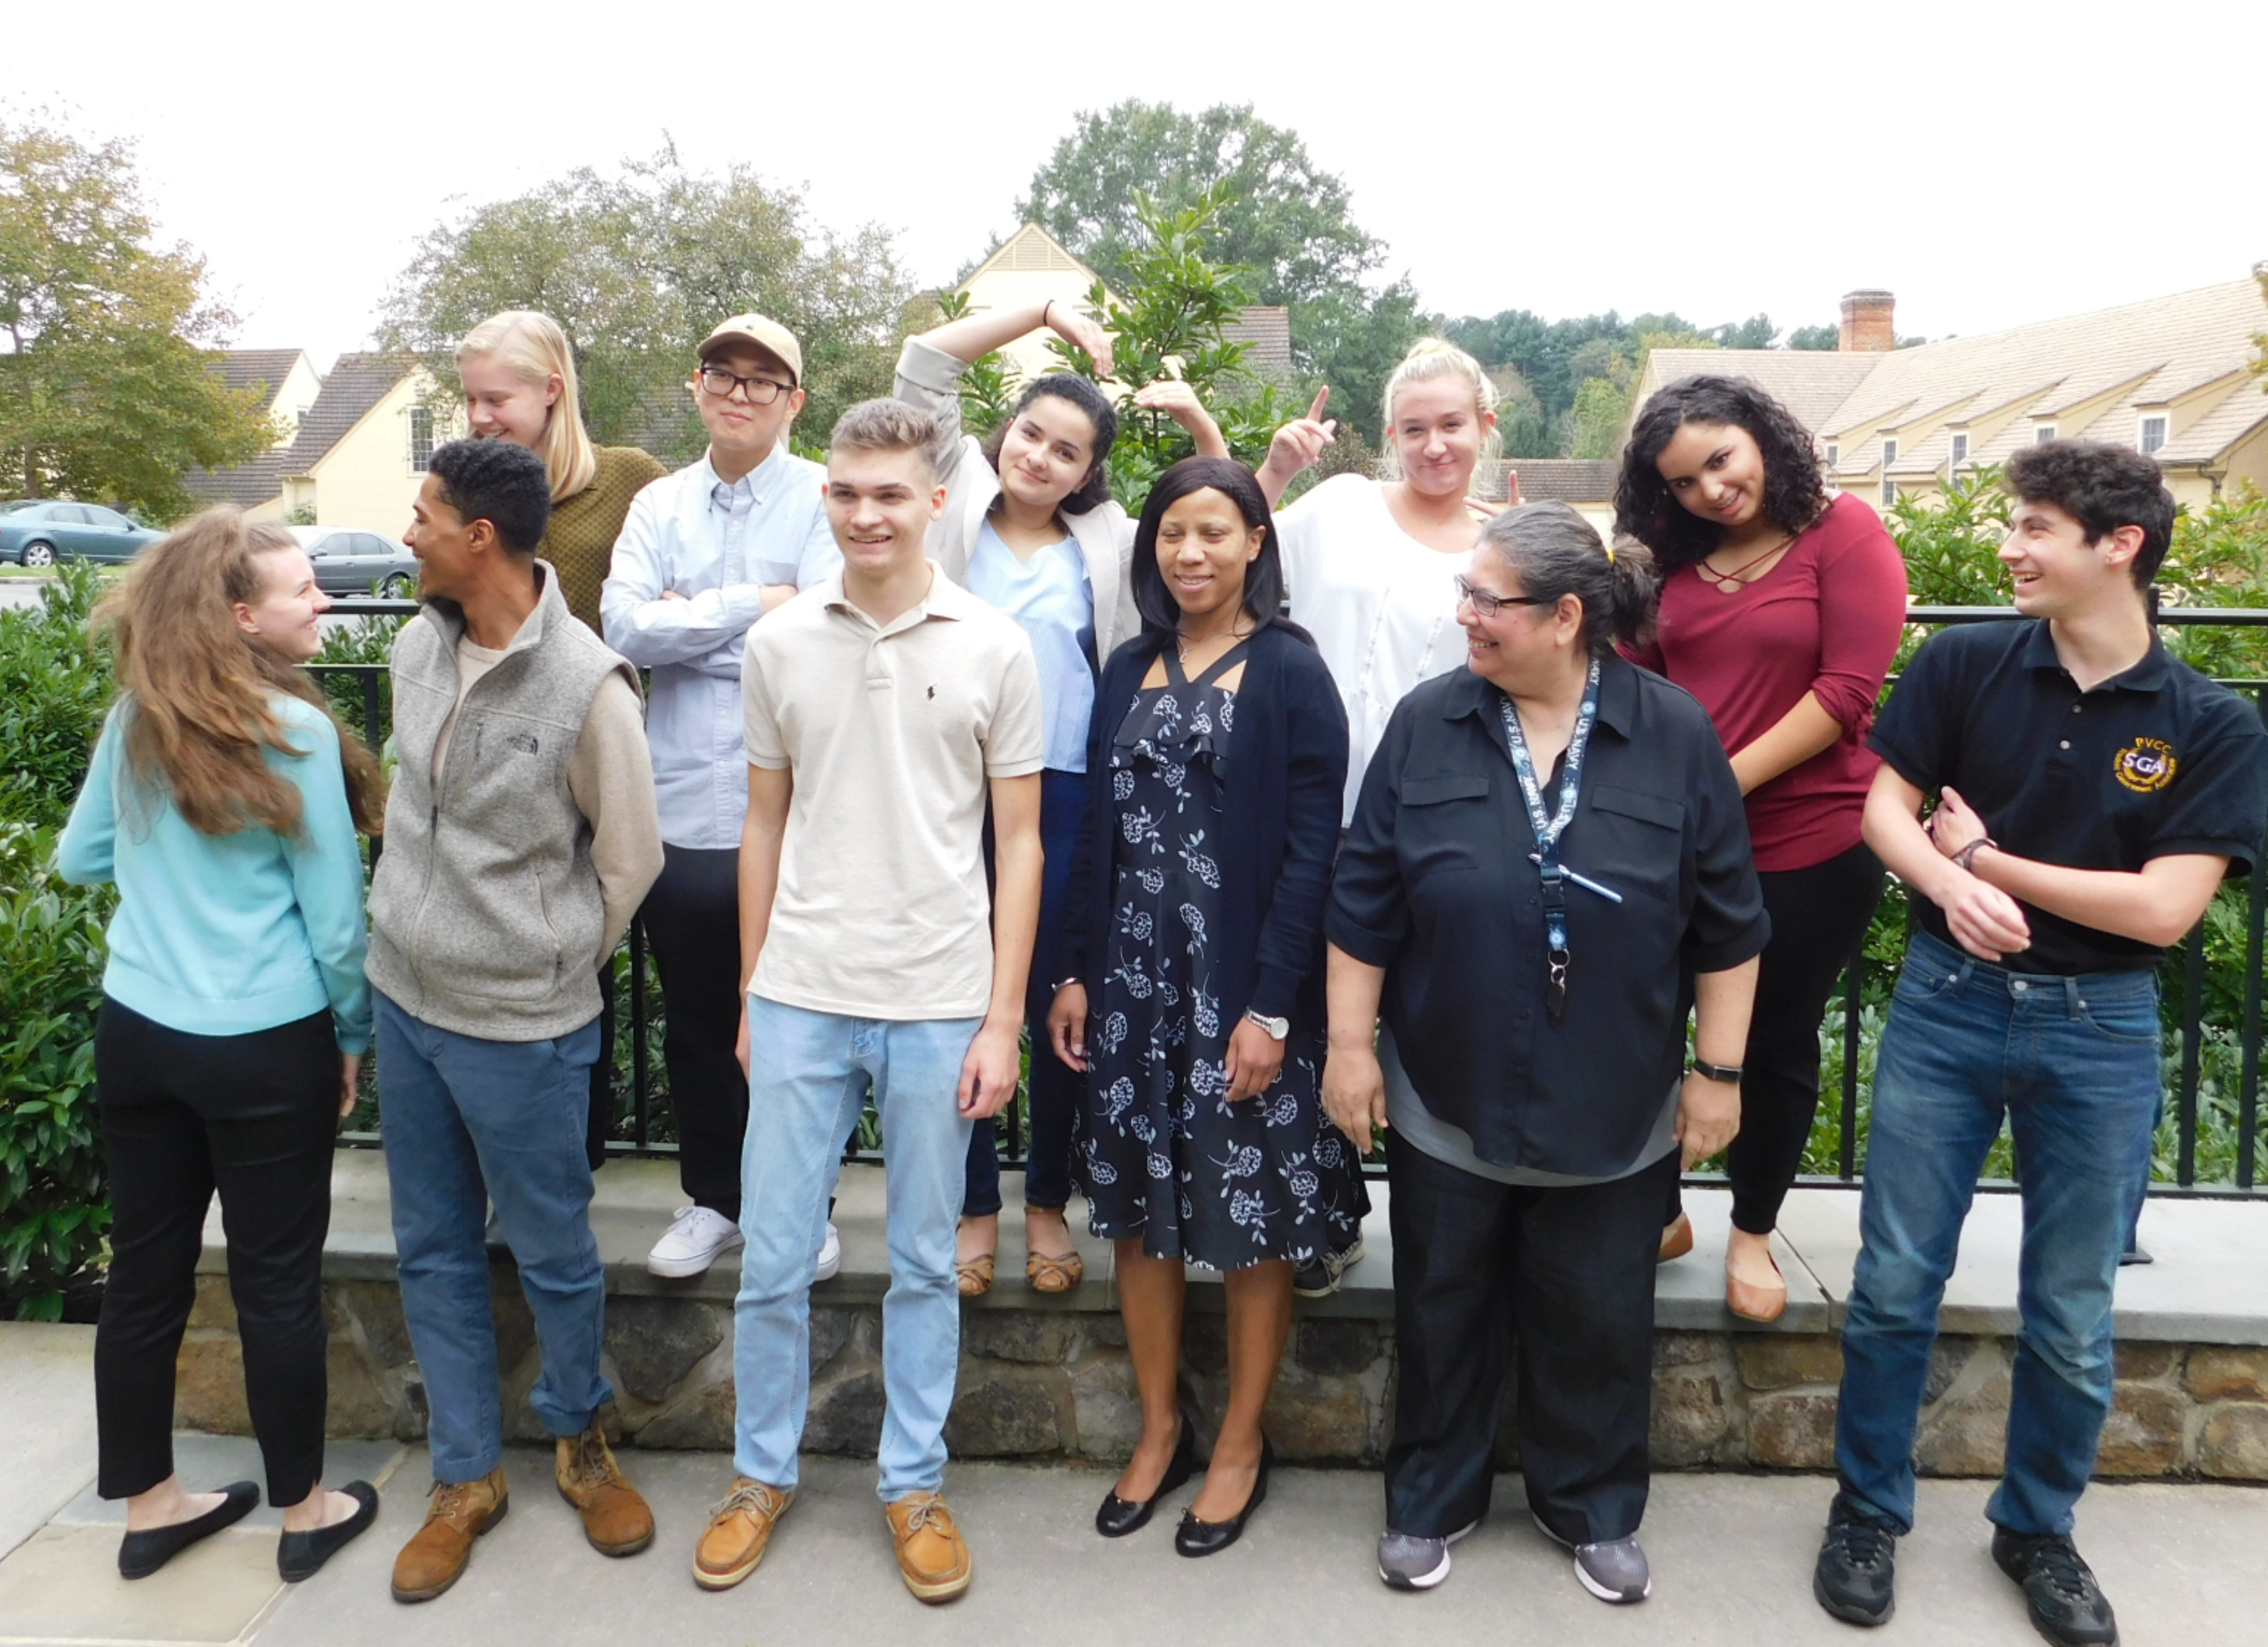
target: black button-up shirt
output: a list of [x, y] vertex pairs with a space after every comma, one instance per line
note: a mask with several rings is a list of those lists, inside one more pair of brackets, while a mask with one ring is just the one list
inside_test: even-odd
[[[1931, 637], [1898, 682], [1872, 733], [1871, 745], [1894, 769], [1927, 795], [1955, 787], [2007, 852], [2043, 863], [2088, 871], [2139, 871], [2151, 858], [2183, 854], [2224, 856], [2249, 869], [2268, 822], [2268, 737], [2253, 706], [2169, 655], [2156, 640], [2140, 662], [2082, 693], [2058, 657], [2047, 622], [2034, 620], [1955, 627]], [[2001, 963], [2011, 970], [2058, 974], [2146, 969], [2159, 962], [2160, 948], [2024, 906], [2033, 944]], [[1914, 899], [1914, 918], [1936, 938], [1953, 945], [1942, 910], [1926, 899]]]
[[[1398, 705], [1368, 768], [1335, 877], [1327, 935], [1356, 960], [1388, 969], [1383, 1010], [1412, 1085], [1430, 1113], [1467, 1132], [1484, 1161], [1558, 1173], [1606, 1178], [1627, 1170], [1642, 1151], [1682, 1064], [1694, 973], [1728, 970], [1761, 952], [1769, 935], [1737, 782], [1707, 713], [1683, 690], [1616, 657], [1606, 661], [1575, 813], [1560, 840], [1562, 864], [1621, 893], [1619, 904], [1573, 885], [1565, 891], [1571, 960], [1567, 1016], [1555, 1026], [1546, 1015], [1546, 952], [1535, 836], [1507, 749], [1498, 687], [1462, 668], [1420, 684]], [[1557, 814], [1558, 773], [1543, 787], [1546, 808]]]

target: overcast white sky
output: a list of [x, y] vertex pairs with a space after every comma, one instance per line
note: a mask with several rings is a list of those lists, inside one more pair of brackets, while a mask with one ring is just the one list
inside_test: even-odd
[[454, 208], [515, 194], [571, 167], [653, 151], [666, 130], [694, 168], [747, 161], [771, 180], [804, 186], [821, 223], [892, 226], [916, 278], [938, 282], [1012, 225], [1011, 203], [1077, 113], [1135, 96], [1184, 107], [1248, 100], [1351, 185], [1354, 212], [1432, 308], [1454, 313], [1672, 311], [1705, 326], [1767, 311], [1782, 327], [1835, 320], [1839, 294], [1862, 285], [1894, 290], [1900, 333], [1967, 335], [2237, 278], [2268, 254], [2268, 7], [2255, 0], [2171, 0], [2115, 8], [1977, 0], [1868, 6], [1764, 3], [1341, 5], [813, 4], [469, 5], [125, 3], [26, 8], [8, 24], [7, 104], [16, 112], [46, 104], [89, 136], [131, 138], [161, 232], [195, 245], [243, 318], [240, 345], [306, 347], [320, 364], [365, 342], [378, 298], [418, 235]]

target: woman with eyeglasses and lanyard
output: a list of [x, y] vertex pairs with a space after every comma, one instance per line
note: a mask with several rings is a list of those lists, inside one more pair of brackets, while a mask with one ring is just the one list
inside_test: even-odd
[[[1077, 1076], [1043, 1052], [1064, 923], [1071, 856], [1087, 806], [1086, 739], [1100, 663], [1139, 629], [1130, 571], [1136, 524], [1111, 496], [1107, 461], [1117, 435], [1119, 410], [1094, 381], [1065, 371], [1032, 379], [1005, 423], [984, 437], [959, 435], [939, 456], [939, 480], [948, 490], [946, 515], [930, 529], [930, 553], [948, 577], [1018, 621], [1035, 648], [1047, 731], [1047, 766], [1042, 776], [1042, 899], [1027, 1004], [1031, 1049], [1026, 1095], [1029, 1130], [1025, 1188], [1026, 1281], [1038, 1292], [1066, 1293], [1085, 1274], [1068, 1228], [1073, 1119], [1081, 1097]], [[952, 320], [904, 342], [894, 393], [957, 430], [961, 421], [959, 385], [970, 363], [1020, 338], [1046, 329], [1086, 352], [1102, 378], [1114, 365], [1109, 334], [1072, 305], [1055, 300]], [[996, 1128], [983, 1124], [972, 1135], [956, 1257], [961, 1291], [982, 1295], [994, 1282], [1001, 1202]], [[1221, 432], [1187, 384], [1162, 379], [1135, 393], [1132, 408], [1168, 416], [1190, 434], [1199, 456], [1226, 456]]]
[[[1707, 716], [1688, 695], [1616, 654], [1651, 612], [1652, 558], [1638, 546], [1610, 555], [1594, 529], [1563, 503], [1515, 507], [1489, 522], [1457, 587], [1468, 666], [1423, 682], [1395, 709], [1363, 782], [1329, 911], [1329, 1045], [1322, 1099], [1333, 1120], [1366, 1151], [1376, 1126], [1387, 1129], [1399, 1370], [1378, 1567], [1389, 1586], [1428, 1588], [1447, 1576], [1449, 1548], [1488, 1509], [1511, 1338], [1517, 1345], [1521, 1464], [1528, 1504], [1543, 1533], [1572, 1550], [1583, 1586], [1609, 1602], [1642, 1599], [1651, 1581], [1636, 1535], [1646, 1498], [1655, 1257], [1663, 1197], [1684, 1165], [1723, 1148], [1739, 1127], [1741, 1065], [1758, 954], [1768, 936], [1735, 777]], [[1696, 1059], [1686, 1068], [1683, 1026], [1696, 1009]]]
[[[507, 311], [491, 317], [468, 331], [454, 354], [468, 428], [474, 437], [499, 439], [535, 451], [544, 460], [552, 494], [550, 522], [535, 554], [554, 567], [571, 612], [595, 634], [601, 633], [600, 593], [632, 500], [642, 489], [666, 473], [665, 466], [638, 447], [596, 445], [582, 421], [576, 364], [564, 331], [550, 316], [530, 311]], [[602, 997], [600, 1054], [593, 1067], [587, 1147], [590, 1165], [599, 1167], [614, 1119], [615, 994], [611, 956], [598, 972]]]

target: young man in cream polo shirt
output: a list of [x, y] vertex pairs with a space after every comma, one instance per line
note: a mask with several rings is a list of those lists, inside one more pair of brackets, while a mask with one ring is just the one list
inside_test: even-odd
[[[948, 580], [924, 554], [927, 528], [946, 504], [933, 459], [941, 434], [931, 415], [895, 401], [869, 401], [845, 412], [833, 431], [825, 507], [843, 563], [839, 574], [779, 607], [749, 634], [742, 665], [749, 795], [738, 865], [746, 1004], [739, 1051], [751, 1080], [743, 1165], [742, 1278], [736, 1305], [737, 1480], [698, 1542], [694, 1575], [703, 1588], [726, 1589], [754, 1570], [794, 1492], [808, 1393], [809, 1287], [843, 1147], [872, 1082], [884, 1138], [891, 1283], [883, 1305], [886, 1410], [880, 1447], [880, 1489], [906, 1585], [924, 1602], [950, 1599], [968, 1586], [972, 1561], [940, 1494], [960, 1333], [954, 1236], [971, 1127], [1005, 1107], [1016, 1089], [1024, 995], [1041, 893], [1040, 792], [1044, 746], [1036, 665], [1021, 629]], [[989, 800], [995, 832], [996, 888], [988, 904], [981, 839]]]

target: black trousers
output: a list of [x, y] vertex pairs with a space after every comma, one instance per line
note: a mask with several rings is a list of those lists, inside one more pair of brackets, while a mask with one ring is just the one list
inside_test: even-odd
[[106, 997], [99, 1010], [94, 1048], [99, 1099], [113, 1202], [112, 1257], [95, 1342], [100, 1496], [115, 1500], [148, 1490], [174, 1473], [172, 1441], [176, 1358], [191, 1305], [206, 1212], [217, 1188], [226, 1234], [228, 1276], [239, 1321], [249, 1415], [265, 1461], [269, 1502], [287, 1507], [307, 1497], [320, 1480], [323, 1459], [328, 1334], [320, 1300], [320, 1264], [328, 1223], [340, 1076], [339, 1054], [328, 1011], [262, 1032], [222, 1037], [191, 1034], [160, 1025]]
[[665, 866], [642, 906], [641, 917], [662, 989], [666, 1014], [664, 1055], [679, 1136], [681, 1186], [689, 1200], [738, 1222], [740, 1208], [741, 1154], [749, 1105], [749, 1085], [734, 1053], [741, 1009], [737, 849], [703, 849], [665, 845]]
[[1520, 1463], [1529, 1507], [1557, 1536], [1575, 1543], [1617, 1540], [1635, 1533], [1647, 1502], [1654, 1277], [1662, 1196], [1677, 1174], [1675, 1153], [1627, 1178], [1594, 1186], [1539, 1188], [1503, 1185], [1434, 1160], [1388, 1133], [1397, 1348], [1394, 1432], [1385, 1459], [1388, 1526], [1415, 1536], [1443, 1537], [1473, 1522], [1490, 1507], [1495, 1445], [1513, 1353], [1517, 1355]]
[[[1771, 1234], [1800, 1165], [1817, 1109], [1821, 1064], [1818, 1036], [1827, 1001], [1837, 977], [1859, 948], [1884, 886], [1885, 871], [1876, 856], [1862, 843], [1822, 864], [1796, 871], [1760, 872], [1763, 899], [1771, 922], [1771, 939], [1763, 952], [1743, 1067], [1741, 1126], [1726, 1161], [1735, 1227], [1756, 1235]], [[1663, 1224], [1674, 1222], [1682, 1206], [1673, 1181]]]

